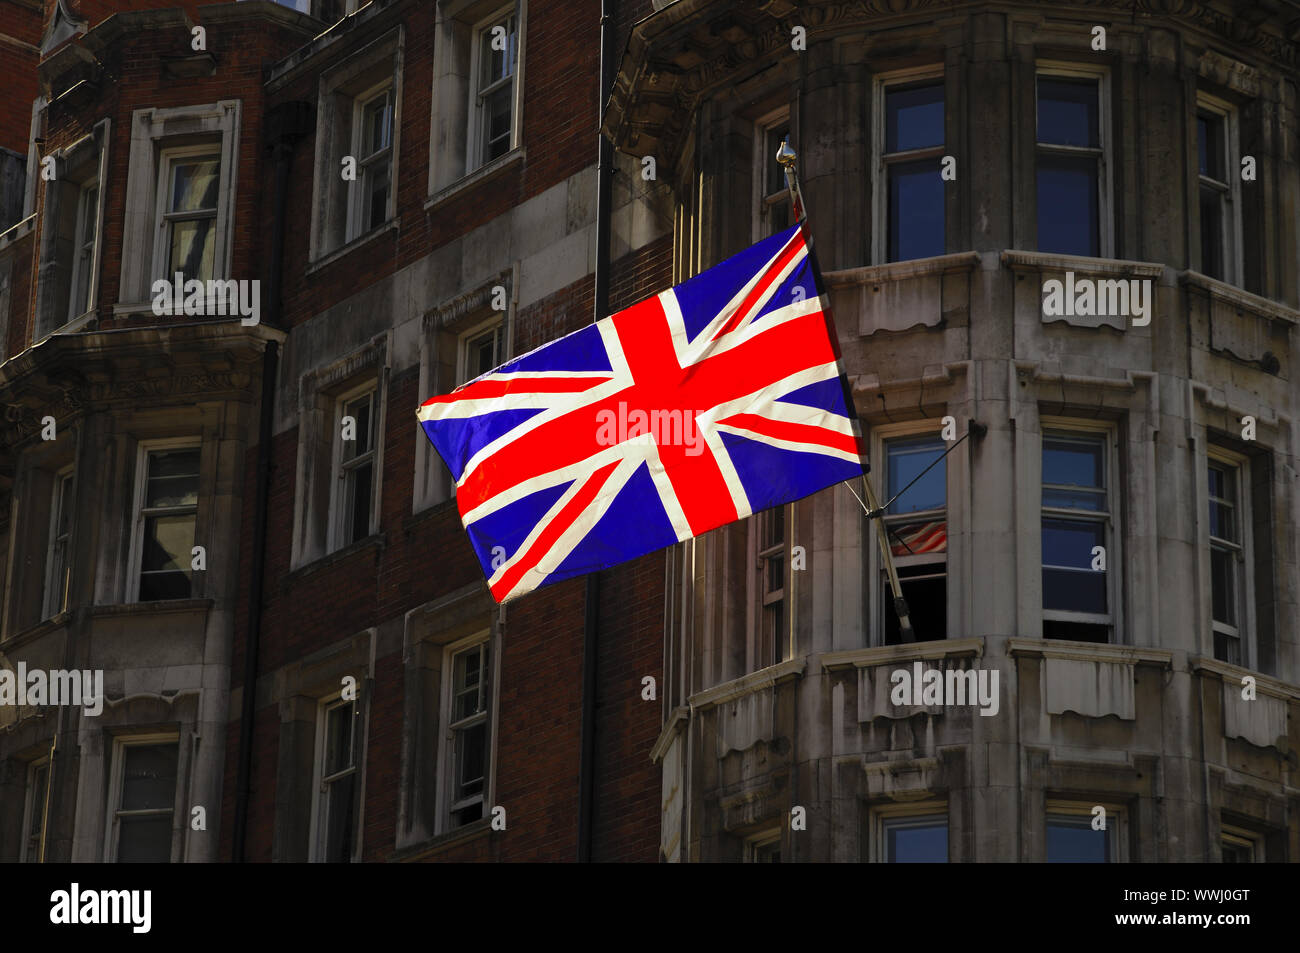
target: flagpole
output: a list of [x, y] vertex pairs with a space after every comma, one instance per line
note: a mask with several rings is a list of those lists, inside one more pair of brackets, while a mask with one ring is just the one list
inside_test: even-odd
[[[873, 523], [882, 560], [893, 597], [893, 607], [899, 621], [901, 640], [906, 643], [915, 642], [916, 638], [910, 620], [910, 611], [903, 592], [887, 536], [887, 529], [881, 518], [884, 513], [864, 472], [862, 479], [863, 487], [869, 506], [854, 492], [850, 481], [844, 481], [863, 508], [868, 519]], [[796, 172], [797, 153], [789, 146], [788, 137], [782, 140], [775, 157], [776, 161], [782, 166], [791, 200], [792, 212], [796, 223], [802, 226], [806, 220], [806, 211]], [[846, 402], [857, 417], [856, 405], [846, 387]], [[810, 255], [812, 255], [811, 236], [805, 235]], [[834, 327], [830, 331], [834, 340]]]

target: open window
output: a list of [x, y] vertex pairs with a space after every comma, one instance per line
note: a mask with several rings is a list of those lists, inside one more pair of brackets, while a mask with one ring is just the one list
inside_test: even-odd
[[[881, 506], [898, 495], [887, 507], [879, 529], [885, 531], [917, 641], [929, 641], [947, 638], [947, 460], [942, 458], [949, 446], [937, 432], [919, 433], [912, 431], [884, 437], [881, 446], [883, 484], [880, 489]], [[878, 569], [878, 626], [883, 635], [879, 644], [899, 644], [902, 636], [887, 577], [874, 552], [876, 540], [869, 537], [873, 560]]]
[[338, 694], [321, 702], [318, 707], [316, 748], [313, 773], [313, 798], [310, 861], [347, 863], [353, 859], [359, 788], [358, 754], [361, 747], [360, 712], [356, 701], [343, 698]]
[[490, 652], [490, 632], [484, 631], [446, 648], [442, 669], [444, 684], [441, 722], [444, 726], [439, 761], [442, 779], [441, 828], [451, 830], [486, 817], [494, 747], [491, 698], [494, 672]]

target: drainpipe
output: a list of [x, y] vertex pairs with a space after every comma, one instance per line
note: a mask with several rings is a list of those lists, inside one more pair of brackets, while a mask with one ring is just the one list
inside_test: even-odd
[[[252, 737], [256, 703], [256, 688], [266, 554], [267, 519], [275, 386], [278, 364], [278, 343], [269, 340], [265, 346], [261, 380], [260, 408], [247, 635], [242, 689], [232, 859], [237, 862], [245, 861], [248, 810], [251, 788]], [[267, 131], [274, 167], [273, 214], [269, 271], [265, 283], [269, 293], [263, 321], [271, 327], [277, 327], [281, 314], [281, 293], [286, 212], [290, 167], [294, 144], [311, 130], [313, 119], [310, 103], [287, 102], [271, 109], [267, 116]]]
[[[598, 631], [599, 572], [586, 575], [584, 634], [578, 825], [578, 862], [591, 862], [595, 803], [596, 710]], [[613, 145], [598, 129], [598, 187], [596, 217], [596, 257], [594, 279], [594, 320], [600, 320], [607, 316], [609, 308], [609, 286]], [[602, 112], [612, 91], [615, 0], [602, 0], [600, 26], [600, 107]]]

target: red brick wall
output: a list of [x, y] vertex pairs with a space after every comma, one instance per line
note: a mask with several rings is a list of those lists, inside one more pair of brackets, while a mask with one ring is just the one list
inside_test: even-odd
[[12, 0], [0, 0], [0, 70], [5, 78], [4, 96], [0, 96], [0, 145], [26, 156], [29, 144], [32, 103], [40, 91], [36, 70], [39, 53], [30, 47], [39, 47], [43, 27], [39, 13]]

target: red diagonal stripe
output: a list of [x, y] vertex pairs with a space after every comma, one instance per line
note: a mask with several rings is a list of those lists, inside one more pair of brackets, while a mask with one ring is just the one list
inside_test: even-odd
[[852, 434], [846, 434], [814, 425], [781, 421], [750, 413], [739, 413], [718, 421], [718, 424], [724, 424], [747, 430], [759, 435], [795, 442], [819, 445], [855, 454], [860, 454], [857, 441]]
[[424, 402], [423, 407], [438, 404], [449, 404], [465, 400], [487, 399], [505, 396], [510, 394], [569, 393], [581, 393], [606, 382], [611, 378], [569, 378], [548, 377], [534, 378], [488, 379], [472, 383], [447, 395], [436, 396]]
[[769, 290], [773, 285], [782, 270], [804, 247], [801, 232], [796, 232], [791, 241], [746, 296], [731, 317], [712, 338], [716, 340], [734, 329], [770, 294]]

